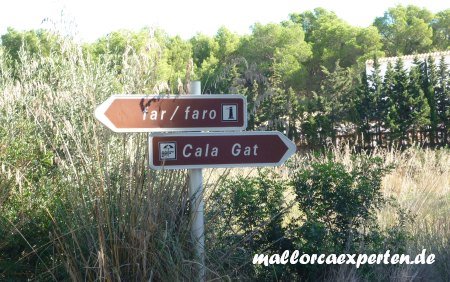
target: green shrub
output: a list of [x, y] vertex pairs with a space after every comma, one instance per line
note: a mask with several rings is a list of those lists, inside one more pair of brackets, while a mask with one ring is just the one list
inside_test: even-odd
[[400, 223], [388, 230], [383, 230], [377, 225], [377, 211], [388, 203], [381, 191], [383, 176], [391, 169], [379, 158], [360, 155], [353, 158], [350, 167], [327, 156], [322, 161], [310, 160], [289, 167], [290, 177], [283, 177], [272, 170], [259, 170], [257, 176], [247, 177], [240, 176], [235, 179], [225, 180], [223, 185], [213, 193], [211, 200], [216, 204], [210, 204], [208, 228], [208, 238], [212, 248], [213, 256], [220, 256], [225, 273], [233, 273], [237, 277], [245, 277], [253, 279], [271, 280], [275, 278], [283, 280], [324, 278], [330, 266], [320, 265], [272, 265], [268, 267], [260, 265], [252, 265], [253, 254], [281, 254], [286, 250], [292, 251], [297, 250], [306, 254], [332, 254], [384, 252], [387, 246], [394, 251], [408, 240], [404, 226]]
[[[13, 280], [36, 279], [44, 279], [54, 277], [50, 270], [53, 263], [53, 248], [49, 244], [50, 240], [51, 222], [47, 215], [47, 211], [51, 209], [58, 194], [54, 189], [54, 183], [56, 179], [55, 168], [51, 151], [46, 149], [43, 141], [39, 136], [34, 125], [18, 116], [14, 124], [14, 131], [9, 131], [4, 127], [0, 127], [0, 142], [2, 146], [0, 156], [1, 169], [0, 176], [0, 278]], [[0, 116], [0, 123], [5, 124], [6, 115]]]
[[298, 170], [294, 175], [292, 181], [298, 205], [302, 215], [301, 219], [303, 223], [297, 227], [298, 236], [307, 240], [298, 241], [297, 246], [301, 249], [313, 253], [341, 253], [345, 251], [350, 251], [348, 246], [353, 246], [356, 241], [360, 239], [361, 229], [370, 221], [374, 221], [375, 211], [381, 207], [385, 201], [381, 191], [381, 184], [382, 178], [387, 171], [383, 164], [383, 160], [378, 158], [370, 158], [360, 157], [349, 171], [343, 164], [330, 160], [323, 162], [312, 162], [306, 168]]
[[[221, 265], [217, 267], [224, 273], [233, 278], [265, 277], [267, 273], [257, 273], [266, 270], [262, 269], [253, 269], [251, 262], [254, 254], [267, 249], [278, 249], [289, 248], [289, 241], [285, 240], [285, 230], [282, 226], [284, 216], [286, 212], [284, 194], [287, 188], [287, 182], [270, 169], [258, 170], [256, 177], [248, 177], [240, 176], [235, 179], [226, 179], [222, 185], [211, 196], [207, 217], [207, 244], [211, 244], [210, 249], [211, 262], [218, 261]], [[280, 268], [280, 273], [284, 270]]]
[[[332, 254], [385, 252], [385, 243], [395, 236], [403, 233], [406, 229], [402, 229], [399, 233], [392, 234], [384, 232], [377, 224], [377, 212], [387, 203], [382, 193], [382, 180], [384, 176], [390, 169], [381, 158], [358, 155], [353, 157], [350, 167], [346, 167], [343, 163], [336, 161], [331, 158], [326, 158], [322, 161], [312, 161], [305, 166], [297, 169], [292, 178], [291, 183], [294, 189], [299, 210], [298, 221], [291, 223], [289, 227], [293, 232], [292, 238], [295, 248], [306, 254]], [[332, 268], [332, 266], [314, 265], [295, 265], [295, 270], [300, 277], [312, 278], [324, 273], [324, 268]], [[405, 241], [398, 241], [399, 245]], [[399, 235], [395, 239], [401, 239]]]

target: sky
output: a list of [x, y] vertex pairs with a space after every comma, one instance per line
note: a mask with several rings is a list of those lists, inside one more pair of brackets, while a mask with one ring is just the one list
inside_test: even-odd
[[0, 34], [6, 33], [7, 27], [12, 27], [18, 30], [26, 30], [42, 28], [52, 29], [71, 34], [81, 41], [86, 42], [91, 42], [113, 31], [121, 29], [139, 30], [144, 27], [162, 28], [171, 36], [179, 35], [186, 40], [199, 33], [214, 35], [221, 26], [225, 26], [230, 30], [239, 34], [247, 34], [251, 32], [251, 26], [257, 22], [264, 24], [272, 22], [277, 23], [288, 19], [290, 13], [299, 13], [319, 7], [335, 12], [338, 16], [352, 25], [366, 27], [370, 25], [376, 17], [381, 17], [388, 8], [398, 5], [413, 5], [426, 8], [432, 12], [437, 12], [450, 8], [450, 2], [442, 0], [430, 0], [426, 1], [412, 0], [400, 0], [394, 1], [382, 0], [360, 1], [342, 0], [278, 0], [272, 1], [258, 0], [229, 0], [225, 1], [201, 0], [180, 1], [170, 0], [129, 0], [125, 1], [105, 0], [14, 0], [3, 2], [0, 11]]

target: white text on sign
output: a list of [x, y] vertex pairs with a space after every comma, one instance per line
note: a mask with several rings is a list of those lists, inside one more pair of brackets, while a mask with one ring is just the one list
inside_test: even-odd
[[[182, 153], [183, 157], [188, 158], [192, 156], [197, 157], [209, 157], [207, 156], [218, 157], [219, 155], [219, 147], [209, 146], [211, 145], [206, 143], [204, 147], [195, 147], [191, 144], [186, 144], [183, 148]], [[252, 146], [243, 146], [239, 143], [235, 143], [231, 149], [231, 155], [237, 157], [242, 155], [245, 156], [257, 156], [258, 145], [256, 144]]]
[[[164, 121], [166, 116], [171, 122], [175, 117], [176, 119], [178, 111], [183, 112], [184, 120], [214, 120], [217, 118], [217, 114], [216, 110], [202, 109], [191, 109], [191, 106], [188, 106], [180, 110], [180, 106], [177, 106], [173, 112], [168, 114], [166, 110], [158, 111], [160, 110], [153, 110], [148, 113], [148, 107], [145, 108], [143, 112], [143, 120], [149, 120], [154, 121], [159, 120]], [[237, 105], [222, 105], [222, 111], [221, 115], [222, 117], [222, 121], [236, 121], [238, 118], [237, 113], [238, 115]]]

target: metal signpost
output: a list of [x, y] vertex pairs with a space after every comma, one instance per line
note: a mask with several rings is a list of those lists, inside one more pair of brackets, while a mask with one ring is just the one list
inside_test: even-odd
[[[191, 207], [190, 215], [191, 223], [191, 237], [195, 245], [195, 253], [199, 261], [198, 270], [198, 281], [205, 281], [206, 276], [205, 259], [205, 252], [204, 221], [204, 212], [203, 189], [203, 176], [201, 168], [194, 168], [189, 170], [189, 196]], [[190, 91], [192, 95], [201, 95], [201, 85], [200, 81], [193, 81], [191, 84]], [[242, 110], [246, 112], [246, 100], [241, 104], [243, 105]], [[225, 113], [229, 112], [227, 108], [223, 109]], [[245, 119], [244, 123], [246, 127], [247, 122]]]
[[296, 145], [279, 131], [268, 131], [245, 132], [247, 125], [247, 104], [245, 96], [228, 94], [224, 95], [201, 95], [201, 85], [199, 81], [192, 81], [191, 86], [191, 95], [113, 95], [95, 109], [95, 117], [114, 132], [149, 132], [149, 166], [153, 169], [189, 169], [189, 193], [191, 205], [191, 235], [195, 245], [195, 253], [199, 262], [198, 275], [198, 281], [204, 281], [206, 277], [204, 239], [204, 212], [202, 173], [202, 168], [220, 168], [277, 166], [283, 163], [296, 152]]

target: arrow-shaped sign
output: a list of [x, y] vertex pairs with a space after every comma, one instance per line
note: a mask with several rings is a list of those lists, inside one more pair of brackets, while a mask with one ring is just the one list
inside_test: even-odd
[[203, 168], [236, 167], [248, 167], [277, 166], [282, 164], [292, 155], [296, 152], [296, 145], [280, 132], [274, 131], [260, 131], [256, 132], [216, 133], [192, 133], [150, 134], [149, 141], [150, 167], [153, 169], [180, 169]]
[[113, 131], [118, 132], [193, 131], [230, 131], [245, 130], [247, 126], [247, 110], [246, 98], [241, 95], [227, 94], [225, 95], [118, 95], [112, 96], [96, 108], [95, 113], [96, 118]]

